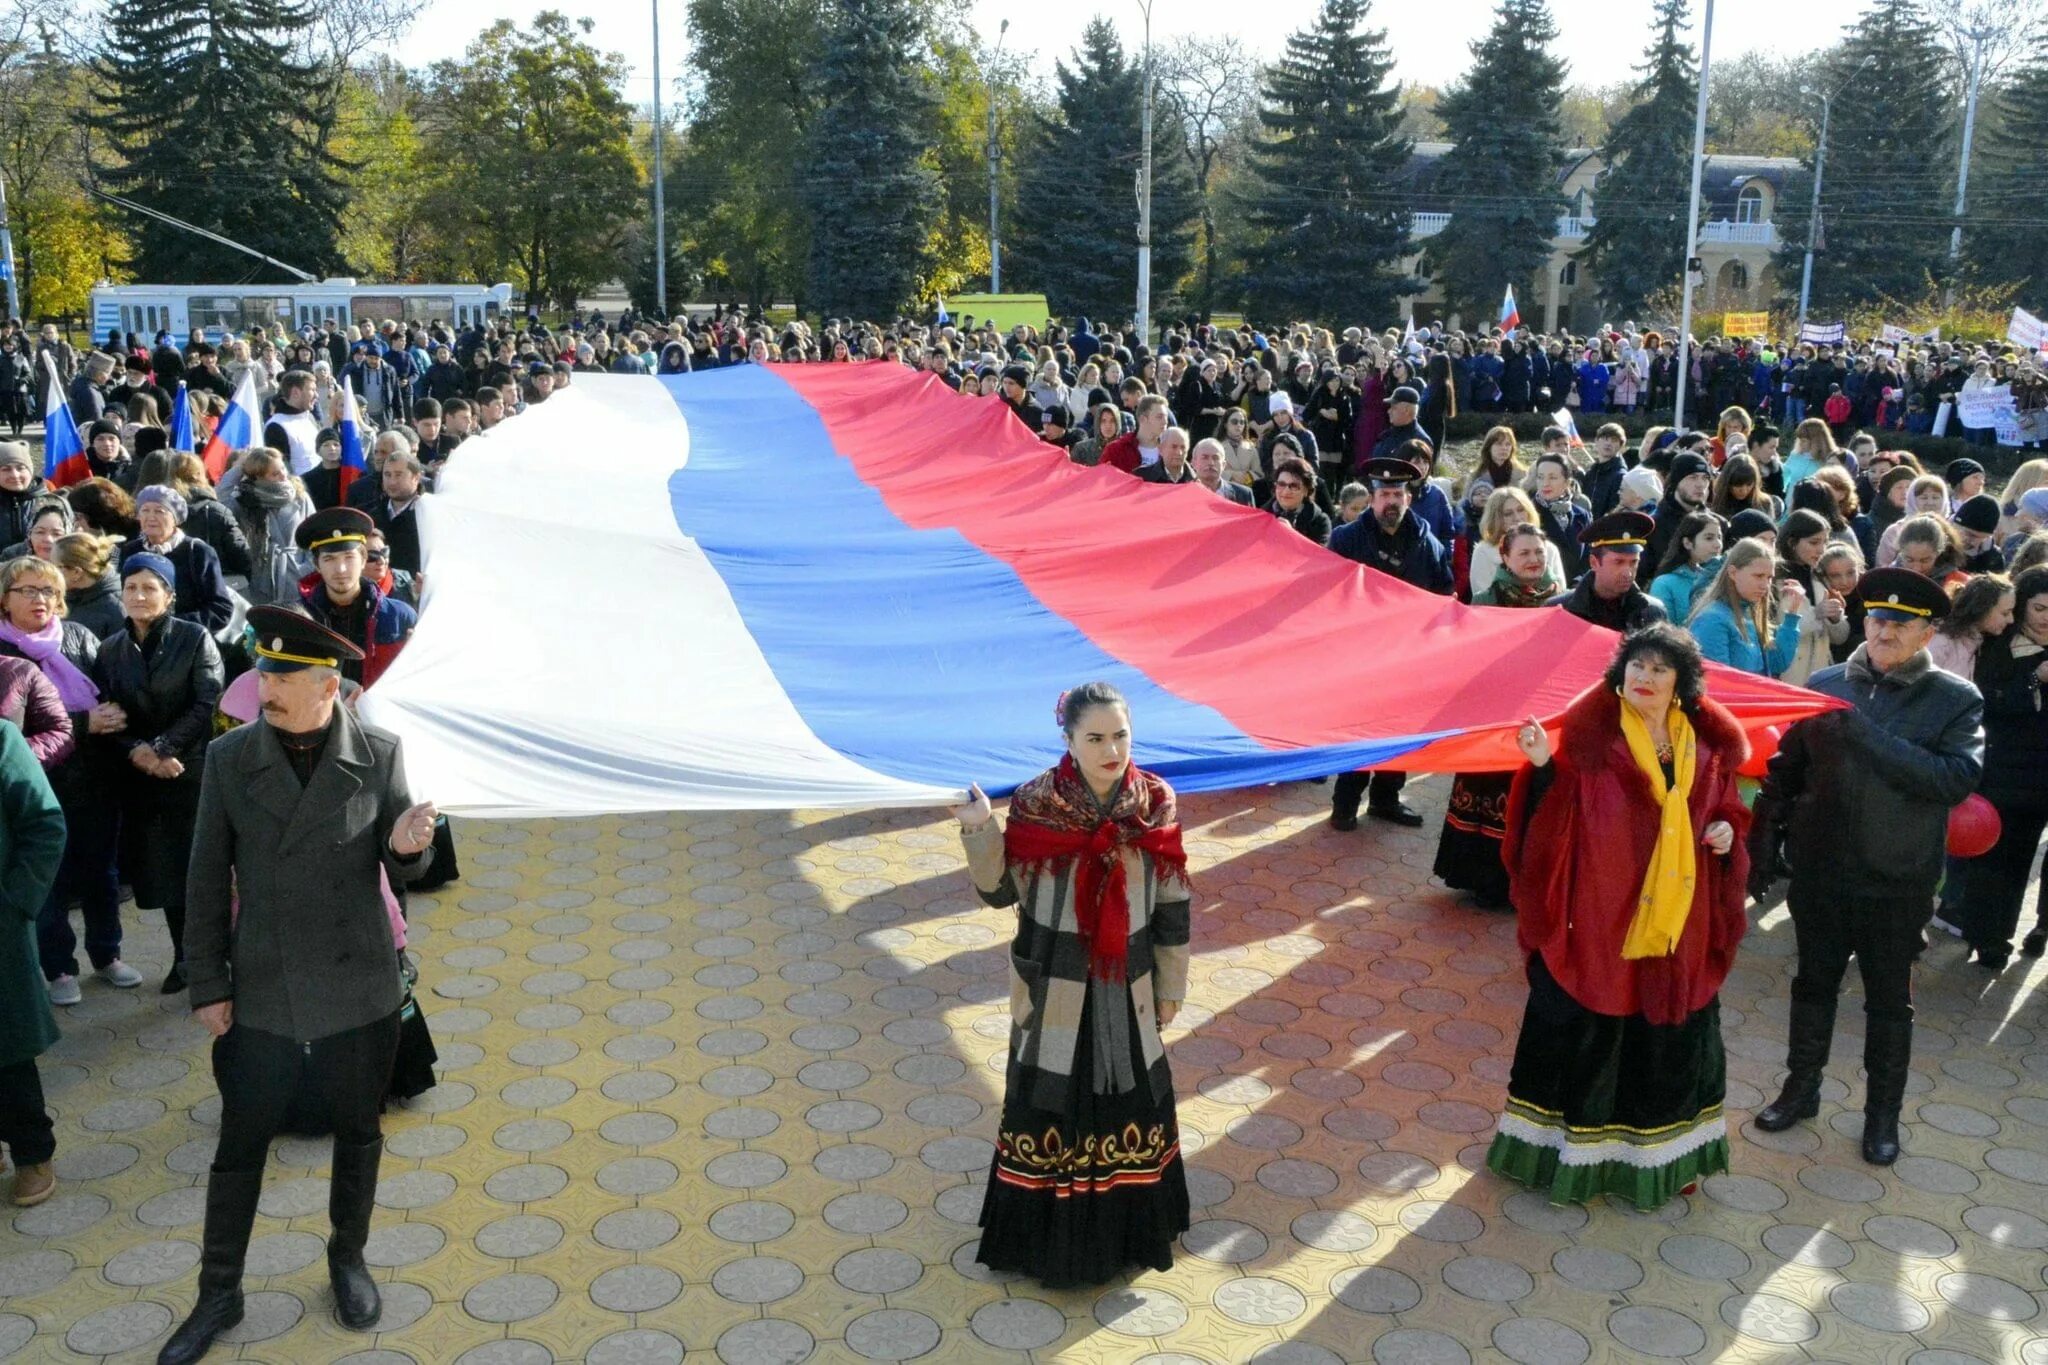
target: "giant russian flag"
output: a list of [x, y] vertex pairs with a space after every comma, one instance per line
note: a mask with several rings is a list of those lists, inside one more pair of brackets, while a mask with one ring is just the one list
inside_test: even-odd
[[[1190, 486], [1166, 487], [1075, 464], [1035, 439], [998, 399], [963, 399], [928, 375], [881, 362], [833, 366], [740, 366], [662, 379], [590, 375], [456, 451], [421, 510], [431, 592], [413, 641], [363, 702], [370, 718], [403, 734], [412, 788], [457, 813], [522, 816], [672, 809], [921, 805], [953, 800], [974, 780], [998, 795], [1051, 764], [1062, 747], [1051, 713], [1059, 691], [1095, 678], [1113, 681], [1131, 701], [1137, 760], [1186, 790], [1229, 788], [1373, 766], [1443, 771], [1511, 768], [1520, 762], [1512, 732], [1525, 715], [1553, 717], [1605, 668], [1615, 637], [1560, 611], [1477, 609], [1419, 591], [1316, 547], [1273, 519]], [[1812, 692], [1721, 672], [1714, 693], [1755, 729], [1827, 706]]]

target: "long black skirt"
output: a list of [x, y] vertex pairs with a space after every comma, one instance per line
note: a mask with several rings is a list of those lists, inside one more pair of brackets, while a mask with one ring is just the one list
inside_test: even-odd
[[1457, 774], [1452, 787], [1433, 870], [1451, 888], [1469, 892], [1484, 906], [1504, 906], [1508, 903], [1509, 879], [1501, 857], [1506, 825], [1506, 808], [1513, 778], [1511, 773]]
[[1718, 998], [1674, 1026], [1655, 1025], [1640, 1016], [1618, 1017], [1594, 1013], [1578, 1003], [1554, 979], [1540, 955], [1531, 955], [1528, 967], [1530, 993], [1510, 1075], [1507, 1105], [1486, 1160], [1490, 1169], [1544, 1192], [1553, 1203], [1583, 1203], [1602, 1193], [1627, 1199], [1643, 1210], [1656, 1208], [1704, 1177], [1730, 1169], [1724, 1110], [1726, 1072]]
[[[1190, 1207], [1172, 1094], [1156, 1103], [1146, 1082], [1134, 1010], [1129, 1021], [1136, 1088], [1121, 1094], [1094, 1094], [1089, 1049], [1092, 991], [1080, 1022], [1077, 1067], [1065, 1112], [1034, 1108], [1021, 1097], [1013, 1060], [980, 1224], [984, 1230], [976, 1258], [991, 1269], [1024, 1273], [1055, 1289], [1107, 1283], [1132, 1265], [1168, 1270], [1175, 1239], [1190, 1226]], [[1131, 1009], [1127, 990], [1119, 998]]]

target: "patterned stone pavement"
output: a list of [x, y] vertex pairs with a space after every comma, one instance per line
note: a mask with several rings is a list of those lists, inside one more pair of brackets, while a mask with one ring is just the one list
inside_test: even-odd
[[[1334, 834], [1322, 820], [1327, 788], [1298, 784], [1186, 801], [1198, 891], [1192, 1000], [1170, 1036], [1197, 1218], [1173, 1270], [1072, 1294], [982, 1272], [971, 1259], [1006, 1046], [1005, 918], [971, 896], [951, 825], [922, 813], [704, 815], [463, 827], [464, 881], [415, 904], [423, 998], [446, 1063], [443, 1084], [387, 1121], [391, 1150], [370, 1257], [384, 1286], [385, 1315], [374, 1336], [337, 1328], [324, 1280], [325, 1144], [287, 1139], [276, 1148], [250, 1261], [248, 1318], [217, 1357], [305, 1365], [867, 1361], [1285, 1362], [1855, 1361], [1860, 1365], [2048, 1365], [2048, 1040], [2039, 963], [2022, 963], [1991, 984], [1945, 940], [1923, 970], [1906, 1158], [1886, 1173], [1858, 1161], [1860, 1010], [1848, 1001], [1820, 1122], [1771, 1138], [1746, 1121], [1779, 1076], [1792, 940], [1782, 908], [1763, 913], [1724, 995], [1736, 1172], [1650, 1217], [1615, 1207], [1558, 1208], [1476, 1171], [1500, 1102], [1523, 993], [1509, 919], [1462, 908], [1428, 877], [1445, 780], [1410, 785], [1430, 829]], [[146, 1361], [192, 1299], [203, 1190], [218, 1111], [199, 1031], [175, 1005], [89, 985], [44, 1073], [59, 1120], [61, 1195], [35, 1211], [0, 1210], [0, 1359]], [[132, 956], [159, 969], [167, 947], [158, 918], [145, 915]]]

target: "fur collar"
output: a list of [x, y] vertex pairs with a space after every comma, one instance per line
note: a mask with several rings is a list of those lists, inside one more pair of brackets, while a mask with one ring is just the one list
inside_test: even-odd
[[[1573, 766], [1587, 770], [1612, 763], [1617, 750], [1622, 756], [1621, 761], [1633, 765], [1621, 736], [1619, 713], [1623, 700], [1603, 683], [1597, 683], [1572, 702], [1562, 717], [1561, 749]], [[1710, 698], [1703, 698], [1691, 718], [1700, 746], [1707, 753], [1722, 756], [1730, 768], [1739, 767], [1750, 755], [1750, 743], [1740, 724], [1728, 710]]]

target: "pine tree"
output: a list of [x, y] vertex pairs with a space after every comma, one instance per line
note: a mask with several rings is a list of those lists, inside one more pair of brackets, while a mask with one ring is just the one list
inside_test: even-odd
[[1653, 41], [1647, 50], [1631, 108], [1613, 126], [1600, 152], [1604, 167], [1594, 189], [1595, 219], [1582, 252], [1600, 296], [1616, 317], [1640, 313], [1653, 293], [1683, 281], [1685, 231], [1680, 227], [1689, 201], [1693, 132], [1698, 92], [1697, 69], [1685, 35], [1690, 0], [1656, 0]]
[[1273, 321], [1308, 318], [1377, 324], [1394, 315], [1397, 297], [1416, 285], [1396, 268], [1407, 248], [1408, 214], [1395, 191], [1413, 144], [1400, 131], [1402, 112], [1384, 31], [1361, 29], [1371, 0], [1325, 0], [1314, 25], [1289, 37], [1284, 56], [1267, 73], [1260, 118], [1264, 134], [1251, 153], [1252, 186], [1245, 194], [1247, 218], [1260, 237], [1248, 253], [1244, 286], [1248, 308]]
[[[231, 238], [309, 272], [326, 273], [342, 265], [338, 244], [344, 200], [337, 161], [325, 148], [333, 114], [318, 71], [293, 59], [293, 47], [315, 20], [305, 0], [127, 0], [106, 16], [106, 48], [95, 66], [101, 111], [93, 120], [113, 154], [99, 175], [113, 192]], [[254, 258], [138, 214], [132, 225], [134, 268], [143, 279], [182, 282], [286, 278]]]
[[[1129, 62], [1108, 22], [1098, 18], [1089, 25], [1072, 63], [1057, 63], [1058, 113], [1037, 115], [1019, 156], [1018, 199], [1004, 241], [1006, 283], [1043, 289], [1054, 313], [1120, 322], [1133, 317], [1136, 292], [1136, 179], [1141, 160], [1142, 66]], [[1152, 201], [1152, 295], [1155, 313], [1166, 311], [1192, 266], [1199, 201], [1177, 124], [1155, 105]]]
[[1454, 145], [1439, 169], [1437, 188], [1448, 200], [1451, 217], [1443, 231], [1428, 240], [1424, 258], [1444, 291], [1447, 309], [1490, 320], [1507, 286], [1532, 303], [1544, 295], [1533, 286], [1546, 271], [1558, 218], [1566, 206], [1557, 186], [1565, 155], [1561, 113], [1565, 64], [1546, 50], [1557, 34], [1545, 0], [1502, 0], [1491, 33], [1471, 46], [1475, 62], [1463, 82], [1440, 98], [1436, 111]]
[[823, 50], [813, 76], [825, 114], [809, 128], [802, 194], [812, 222], [807, 304], [828, 315], [886, 320], [916, 302], [933, 253], [933, 231], [942, 202], [932, 158], [935, 96], [919, 63], [921, 20], [907, 0], [835, 0]]
[[[2048, 219], [2048, 187], [2040, 173], [2041, 148], [2048, 145], [2048, 34], [2041, 35], [2028, 62], [1996, 94], [1996, 119], [1980, 119], [1981, 170], [1974, 172], [1964, 237], [1965, 256], [1978, 280], [1987, 283], [2023, 282], [2019, 302], [2038, 314], [2048, 307], [2048, 235], [2041, 227]], [[1982, 136], [1987, 124], [1992, 136]]]
[[[1822, 233], [1815, 256], [1811, 295], [1815, 312], [1833, 314], [1879, 298], [1919, 298], [1926, 290], [1929, 274], [1945, 272], [1955, 172], [1955, 102], [1949, 56], [1917, 0], [1875, 0], [1830, 56], [1818, 79], [1824, 89], [1835, 90], [1821, 194]], [[1808, 224], [1805, 212], [1779, 216], [1784, 268], [1777, 273], [1785, 292], [1796, 296]], [[1806, 205], [1812, 184], [1810, 171], [1786, 187], [1785, 202]]]

